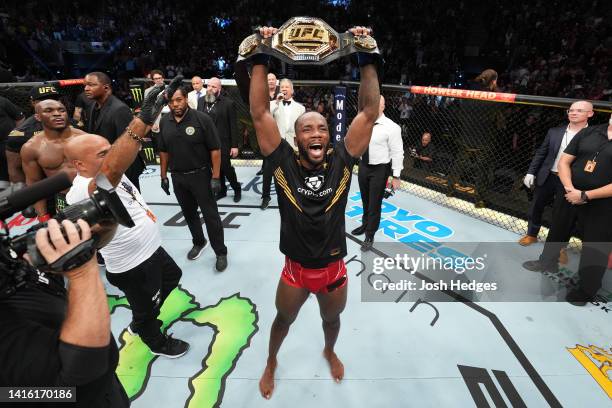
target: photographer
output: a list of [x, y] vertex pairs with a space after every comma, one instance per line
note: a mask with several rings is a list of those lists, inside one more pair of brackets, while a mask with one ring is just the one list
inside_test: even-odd
[[[41, 275], [38, 283], [31, 283], [19, 288], [13, 295], [0, 300], [0, 384], [7, 386], [76, 387], [76, 407], [127, 407], [131, 404], [115, 373], [119, 358], [117, 346], [110, 332], [110, 315], [103, 283], [93, 255], [87, 262], [65, 273], [68, 283], [67, 295], [61, 286], [53, 286], [54, 280]], [[66, 239], [62, 234], [59, 223], [51, 218], [47, 227], [36, 231], [36, 245], [48, 264], [56, 261], [78, 245], [91, 238], [90, 227], [82, 220], [77, 221], [81, 234], [70, 220], [61, 222], [66, 234]], [[2, 274], [9, 273], [3, 269]]]

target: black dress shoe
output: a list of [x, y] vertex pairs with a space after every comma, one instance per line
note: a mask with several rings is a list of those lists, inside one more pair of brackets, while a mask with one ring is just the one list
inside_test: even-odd
[[531, 261], [527, 261], [522, 264], [523, 268], [533, 272], [549, 272], [553, 273], [556, 272], [553, 267], [548, 266], [544, 264], [539, 260], [533, 260]]
[[269, 197], [265, 197], [261, 199], [263, 200], [262, 201], [260, 207], [263, 211], [264, 210], [268, 207], [271, 200], [271, 198]]
[[351, 234], [354, 235], [361, 235], [365, 233], [366, 226], [364, 225], [361, 226], [351, 231]]
[[571, 289], [566, 296], [566, 301], [571, 304], [575, 306], [584, 306], [593, 300], [593, 298], [581, 290], [579, 289]]
[[263, 168], [262, 168], [255, 174], [258, 176], [264, 175], [263, 174]]
[[373, 245], [373, 237], [366, 237], [362, 245], [361, 246], [361, 250], [362, 252], [366, 252], [372, 249]]
[[241, 188], [234, 190], [234, 196], [233, 200], [236, 204], [237, 203], [241, 200]]

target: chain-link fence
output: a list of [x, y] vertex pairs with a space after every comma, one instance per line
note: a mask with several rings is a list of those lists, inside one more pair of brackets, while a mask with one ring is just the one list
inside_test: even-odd
[[31, 104], [30, 93], [31, 89], [38, 86], [47, 85], [51, 85], [55, 87], [60, 94], [60, 100], [66, 107], [71, 117], [74, 110], [74, 105], [76, 98], [83, 90], [83, 79], [76, 79], [74, 80], [65, 80], [41, 82], [19, 83], [6, 83], [0, 84], [0, 95], [8, 99], [21, 108], [26, 116], [33, 114], [33, 108]]
[[[467, 91], [433, 88], [393, 86], [382, 86], [382, 94], [386, 100], [385, 115], [401, 126], [405, 153], [402, 189], [420, 197], [518, 233], [525, 233], [527, 213], [532, 193], [523, 186], [522, 182], [535, 151], [544, 139], [549, 128], [567, 124], [566, 109], [575, 100], [489, 93], [478, 95]], [[330, 81], [294, 81], [295, 99], [305, 105], [308, 110], [320, 111], [330, 123], [334, 114], [334, 93], [337, 86], [346, 86], [345, 112], [347, 125], [357, 113], [358, 83], [342, 83]], [[223, 94], [235, 102], [242, 141], [240, 145], [240, 165], [260, 166], [261, 158], [247, 104], [242, 100], [234, 81], [223, 80]], [[42, 83], [18, 84], [0, 84], [0, 94], [30, 112], [29, 89]], [[82, 80], [50, 82], [57, 86], [68, 109], [72, 112], [75, 98], [82, 90]], [[612, 110], [612, 102], [598, 102], [589, 124], [606, 123]], [[141, 100], [146, 84], [144, 79], [132, 79], [129, 105], [136, 107]], [[427, 131], [431, 136], [431, 146], [428, 151], [432, 158], [432, 162], [424, 162], [417, 157], [422, 150], [422, 137]], [[544, 226], [550, 222], [550, 208], [544, 213]], [[543, 228], [541, 234], [546, 234], [547, 230]]]

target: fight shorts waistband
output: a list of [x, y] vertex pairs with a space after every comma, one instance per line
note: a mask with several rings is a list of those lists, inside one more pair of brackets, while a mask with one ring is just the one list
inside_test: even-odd
[[304, 288], [313, 293], [328, 293], [343, 287], [347, 284], [348, 279], [346, 267], [343, 258], [329, 263], [326, 267], [320, 268], [307, 268], [286, 256], [285, 265], [282, 272], [281, 279], [289, 286], [300, 288]]

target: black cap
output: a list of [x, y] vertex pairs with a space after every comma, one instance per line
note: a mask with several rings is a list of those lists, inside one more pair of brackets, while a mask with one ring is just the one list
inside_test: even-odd
[[47, 99], [59, 99], [60, 95], [54, 86], [50, 85], [43, 85], [32, 88], [30, 92], [30, 96], [32, 100], [37, 101]]

